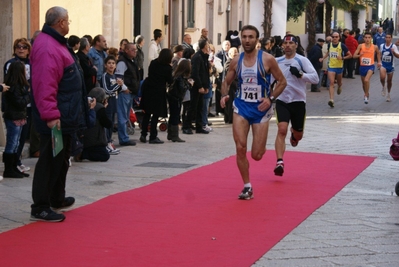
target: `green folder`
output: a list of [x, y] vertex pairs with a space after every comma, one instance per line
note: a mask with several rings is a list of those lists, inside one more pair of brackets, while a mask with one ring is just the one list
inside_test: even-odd
[[63, 148], [63, 141], [61, 128], [59, 131], [56, 124], [55, 127], [54, 125], [51, 132], [52, 134], [52, 145], [53, 157], [56, 157], [58, 154]]

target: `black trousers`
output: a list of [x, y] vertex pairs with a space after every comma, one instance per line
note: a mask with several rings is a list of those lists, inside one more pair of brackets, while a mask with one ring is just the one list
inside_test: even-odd
[[[311, 84], [311, 91], [316, 91], [320, 88], [317, 86], [321, 83], [320, 82], [317, 84]], [[316, 71], [319, 77], [320, 77], [321, 69], [322, 68], [315, 68]]]
[[157, 132], [157, 127], [159, 119], [159, 114], [144, 113], [141, 126], [141, 135], [146, 137], [147, 135], [149, 122], [150, 124], [150, 135], [149, 140], [154, 140], [157, 136], [158, 130]]
[[360, 58], [356, 59], [354, 59], [355, 61], [355, 74], [358, 75], [359, 75], [360, 62]]
[[185, 129], [189, 129], [191, 125], [192, 120], [196, 119], [195, 120], [196, 124], [196, 130], [202, 130], [202, 114], [203, 98], [203, 94], [199, 93], [197, 88], [192, 88], [190, 91], [190, 97], [191, 97], [189, 110], [188, 110], [186, 119], [183, 123], [183, 128]]
[[52, 206], [61, 206], [65, 198], [65, 192], [66, 178], [69, 167], [69, 161], [71, 149], [71, 134], [63, 134], [63, 148], [56, 157], [53, 157], [52, 150], [52, 140], [51, 135], [41, 134], [40, 137], [40, 155], [36, 165], [33, 179], [32, 190], [33, 203], [31, 206], [33, 212], [39, 212]]
[[347, 76], [348, 78], [352, 78], [353, 77], [353, 73], [355, 64], [355, 60], [357, 59], [349, 58], [351, 59], [347, 59]]
[[168, 123], [173, 126], [175, 126], [179, 124], [180, 115], [181, 107], [181, 103], [179, 100], [172, 97], [168, 97], [169, 109], [169, 118]]
[[182, 103], [183, 108], [182, 111], [182, 121], [184, 124], [184, 122], [187, 118], [188, 111], [190, 107], [191, 101], [186, 101]]
[[106, 146], [94, 146], [92, 147], [84, 148], [82, 152], [82, 156], [81, 159], [86, 159], [90, 161], [101, 162], [105, 162], [109, 160], [110, 156], [106, 148]]
[[233, 82], [230, 86], [228, 94], [229, 95], [229, 99], [226, 103], [224, 110], [224, 122], [227, 123], [232, 123], [233, 121], [233, 112], [234, 114], [233, 108], [233, 104], [235, 96], [235, 93], [237, 85], [236, 82]]

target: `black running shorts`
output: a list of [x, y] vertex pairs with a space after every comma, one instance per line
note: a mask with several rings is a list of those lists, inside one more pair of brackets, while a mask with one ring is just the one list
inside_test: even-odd
[[285, 103], [285, 102], [278, 100], [277, 100], [275, 105], [276, 109], [276, 113], [277, 123], [281, 122], [285, 122], [289, 123], [291, 121], [292, 128], [296, 131], [301, 132], [304, 130], [304, 126], [306, 117], [306, 103], [302, 101], [298, 102]]

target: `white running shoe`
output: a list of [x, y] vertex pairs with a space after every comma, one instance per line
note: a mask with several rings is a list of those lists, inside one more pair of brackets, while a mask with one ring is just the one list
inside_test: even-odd
[[386, 98], [386, 102], [391, 102], [390, 93], [388, 93]]
[[4, 180], [3, 179], [3, 176], [0, 176], [0, 181]]
[[387, 88], [383, 87], [381, 93], [381, 94], [384, 98], [386, 94], [386, 89]]
[[203, 130], [210, 132], [213, 131], [213, 128], [207, 125], [205, 125], [204, 127], [203, 125]]
[[369, 100], [370, 99], [366, 96], [364, 96], [364, 103], [367, 104], [368, 104]]
[[110, 155], [118, 155], [120, 152], [120, 150], [113, 149], [111, 148], [113, 147], [108, 144], [106, 148], [106, 149]]
[[116, 148], [114, 144], [112, 143], [114, 142], [111, 142], [107, 145], [111, 146], [109, 147], [112, 148], [112, 149], [120, 152], [120, 150]]
[[30, 169], [31, 168], [26, 166], [22, 164], [20, 165], [17, 166], [17, 167], [20, 172], [28, 172]]
[[112, 142], [110, 142], [109, 144], [108, 142], [107, 149], [108, 150], [116, 152], [120, 152], [120, 149], [116, 149]]

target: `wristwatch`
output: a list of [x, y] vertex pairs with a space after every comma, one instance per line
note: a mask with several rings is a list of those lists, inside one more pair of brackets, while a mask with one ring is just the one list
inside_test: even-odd
[[275, 101], [275, 97], [272, 95], [270, 96], [269, 97], [270, 101], [273, 102]]

